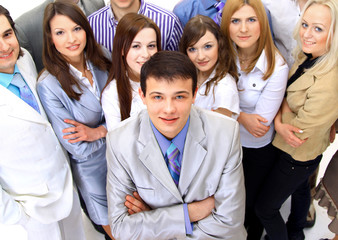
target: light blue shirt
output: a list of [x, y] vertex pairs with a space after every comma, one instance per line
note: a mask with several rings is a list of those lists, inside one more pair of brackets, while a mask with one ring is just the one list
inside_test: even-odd
[[[202, 15], [210, 17], [213, 20], [217, 13], [217, 9], [214, 7], [215, 3], [216, 3], [220, 2], [216, 0], [184, 0], [182, 1], [181, 1], [177, 4], [176, 5], [173, 10], [174, 14], [179, 18], [183, 26], [184, 27], [189, 20], [193, 17], [199, 14]], [[221, 2], [226, 2], [226, 0], [221, 0]]]
[[12, 74], [4, 73], [0, 73], [0, 84], [9, 90], [17, 96], [20, 97], [20, 93], [19, 88], [11, 84], [13, 78], [16, 73], [17, 73], [21, 74], [16, 64], [15, 65], [14, 72]]
[[[180, 164], [182, 161], [183, 154], [185, 141], [189, 125], [189, 122], [190, 116], [187, 121], [187, 122], [183, 128], [171, 141], [169, 140], [156, 129], [156, 128], [151, 121], [151, 126], [154, 133], [156, 139], [160, 147], [162, 153], [167, 165], [168, 165], [168, 160], [165, 156], [167, 150], [171, 144], [173, 142], [178, 149], [179, 150], [178, 161]], [[187, 203], [183, 203], [185, 222], [186, 234], [192, 234], [192, 231], [193, 227], [190, 221], [189, 215], [188, 212]]]

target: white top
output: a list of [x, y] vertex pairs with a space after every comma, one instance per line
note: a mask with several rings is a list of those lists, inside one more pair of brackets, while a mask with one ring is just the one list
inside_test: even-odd
[[[70, 72], [72, 75], [76, 77], [78, 81], [84, 85], [82, 86], [84, 86], [89, 89], [90, 93], [91, 91], [95, 97], [99, 100], [100, 100], [100, 94], [101, 94], [96, 85], [94, 79], [93, 80], [93, 85], [91, 85], [88, 79], [88, 78], [83, 76], [81, 71], [80, 71], [76, 68], [73, 65], [69, 64]], [[93, 71], [92, 67], [91, 66], [87, 60], [86, 65], [88, 70], [92, 73]], [[95, 78], [94, 74], [92, 74], [93, 79], [94, 78]]]
[[275, 43], [277, 47], [285, 59], [290, 69], [294, 62], [292, 55], [293, 50], [296, 46], [296, 41], [293, 37], [293, 33], [295, 26], [299, 19], [301, 13], [299, 5], [297, 0], [262, 0], [262, 1], [266, 8], [270, 11]]
[[[115, 79], [110, 82], [103, 92], [101, 101], [103, 110], [105, 117], [108, 132], [109, 131], [115, 128], [121, 120], [120, 107], [117, 90], [116, 81]], [[133, 81], [129, 79], [133, 91], [132, 94], [132, 100], [130, 116], [136, 115], [139, 112], [147, 107], [143, 103], [139, 95], [138, 90], [141, 83]]]
[[272, 75], [267, 80], [263, 80], [262, 78], [267, 68], [267, 61], [264, 49], [263, 50], [255, 66], [251, 72], [247, 74], [240, 69], [240, 65], [237, 58], [237, 66], [239, 70], [239, 80], [237, 84], [238, 88], [240, 103], [240, 111], [251, 114], [258, 114], [269, 121], [264, 125], [271, 126], [269, 130], [263, 137], [257, 138], [252, 135], [240, 124], [240, 134], [242, 146], [246, 147], [255, 148], [263, 147], [271, 142], [273, 137], [274, 131], [273, 121], [278, 111], [284, 96], [288, 75], [289, 68], [280, 55], [276, 53], [276, 60], [275, 69]]
[[207, 80], [199, 87], [196, 97], [194, 105], [208, 110], [215, 110], [219, 108], [224, 108], [229, 110], [234, 113], [231, 117], [236, 118], [240, 111], [239, 108], [239, 99], [236, 82], [233, 77], [228, 73], [224, 78], [220, 80], [216, 86], [212, 83], [207, 96], [205, 94], [206, 84], [210, 79], [214, 77], [215, 73], [215, 69]]

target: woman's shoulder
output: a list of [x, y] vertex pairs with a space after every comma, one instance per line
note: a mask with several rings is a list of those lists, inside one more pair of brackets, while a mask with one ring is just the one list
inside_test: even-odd
[[44, 69], [40, 74], [37, 81], [37, 85], [40, 86], [60, 86], [60, 85], [56, 77], [50, 73], [49, 74], [48, 70]]
[[107, 84], [109, 85], [106, 85], [102, 93], [102, 100], [107, 97], [111, 98], [112, 96], [117, 97], [117, 89], [116, 80], [114, 79]]

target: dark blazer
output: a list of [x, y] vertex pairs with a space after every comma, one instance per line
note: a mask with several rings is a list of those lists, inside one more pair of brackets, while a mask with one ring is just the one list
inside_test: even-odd
[[[49, 3], [53, 2], [53, 0], [46, 0], [45, 2], [20, 16], [19, 18], [15, 20], [15, 25], [17, 32], [17, 37], [19, 41], [21, 47], [27, 49], [33, 58], [38, 72], [42, 70], [43, 67], [42, 56], [43, 26], [42, 28], [43, 22], [44, 10]], [[80, 0], [85, 10], [86, 17], [87, 16], [101, 8], [105, 6], [104, 0]]]

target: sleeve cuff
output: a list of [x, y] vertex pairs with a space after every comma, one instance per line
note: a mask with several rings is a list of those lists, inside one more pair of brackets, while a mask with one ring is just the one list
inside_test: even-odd
[[189, 235], [187, 234], [191, 235], [193, 232], [193, 223], [190, 222], [190, 220], [188, 210], [187, 203], [184, 203], [183, 206], [184, 212], [185, 224], [186, 234]]

